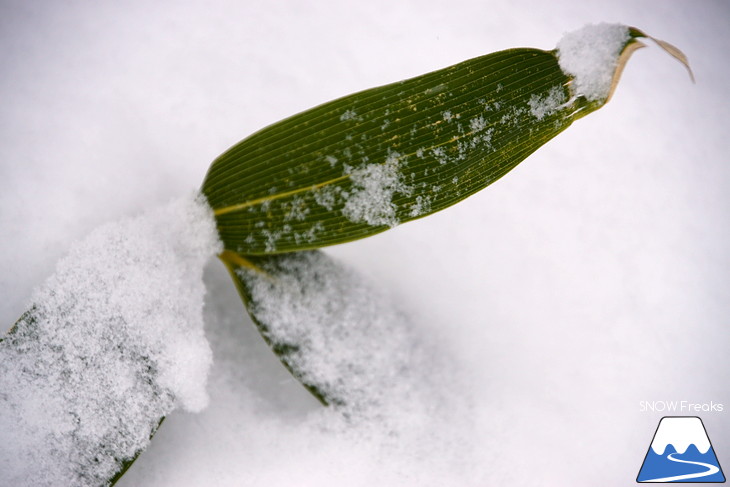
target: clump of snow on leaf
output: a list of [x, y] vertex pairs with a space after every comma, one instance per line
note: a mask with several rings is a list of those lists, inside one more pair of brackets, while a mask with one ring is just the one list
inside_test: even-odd
[[122, 465], [146, 446], [162, 418], [178, 407], [197, 412], [207, 406], [206, 382], [212, 354], [204, 335], [202, 314], [204, 290], [202, 275], [204, 263], [220, 249], [212, 213], [202, 198], [183, 198], [138, 217], [102, 226], [78, 244], [58, 263], [55, 273], [32, 295], [32, 308], [20, 319], [11, 333], [0, 344], [0, 430], [4, 436], [0, 446], [0, 484], [19, 486], [105, 486]]
[[629, 27], [619, 24], [602, 23], [595, 25], [588, 25], [578, 30], [565, 34], [557, 45], [559, 64], [563, 72], [573, 77], [573, 91], [576, 96], [584, 95], [589, 101], [605, 100], [609, 95], [614, 74], [620, 54], [630, 38]]
[[399, 170], [399, 154], [393, 151], [382, 164], [370, 164], [357, 169], [348, 171], [354, 188], [346, 197], [343, 213], [348, 219], [356, 223], [363, 222], [373, 226], [387, 225], [391, 227], [398, 225], [399, 221], [396, 216], [397, 206], [391, 201], [396, 193], [410, 194], [410, 189], [402, 180]]

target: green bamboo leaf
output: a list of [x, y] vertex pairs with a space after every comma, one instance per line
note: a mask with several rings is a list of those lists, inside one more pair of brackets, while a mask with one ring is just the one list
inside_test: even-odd
[[344, 242], [375, 234], [401, 223], [439, 211], [497, 180], [533, 151], [569, 125], [572, 120], [559, 111], [548, 114], [530, 130], [525, 126], [538, 119], [529, 111], [529, 101], [537, 94], [568, 100], [567, 80], [552, 53], [530, 49], [515, 49], [477, 58], [427, 75], [351, 95], [320, 106], [263, 129], [230, 149], [213, 163], [202, 188], [217, 217], [219, 233], [227, 249], [248, 255], [304, 250]]
[[488, 186], [575, 121], [607, 103], [627, 59], [634, 50], [643, 45], [635, 39], [647, 36], [637, 29], [625, 28], [626, 36], [618, 56], [609, 59], [608, 73], [614, 80], [607, 95], [597, 98], [577, 93], [571, 76], [561, 69], [558, 50], [512, 49], [472, 59], [422, 76], [353, 94], [324, 104], [271, 125], [236, 144], [213, 162], [201, 188], [216, 215], [219, 232], [226, 249], [245, 255], [259, 255], [312, 249], [366, 237], [446, 208]]

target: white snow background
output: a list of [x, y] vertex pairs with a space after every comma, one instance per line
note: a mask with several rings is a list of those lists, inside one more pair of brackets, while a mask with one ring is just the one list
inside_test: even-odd
[[214, 364], [209, 381], [210, 405], [200, 415], [175, 411], [118, 486], [401, 485], [632, 485], [662, 413], [640, 412], [640, 401], [676, 400], [723, 403], [725, 411], [700, 413], [722, 466], [730, 466], [729, 230], [730, 171], [728, 167], [730, 112], [730, 6], [724, 1], [459, 1], [279, 2], [1, 1], [0, 10], [0, 319], [7, 330], [26, 309], [33, 288], [44, 282], [71, 244], [102, 224], [158, 206], [199, 187], [210, 162], [232, 144], [267, 124], [325, 101], [362, 89], [418, 75], [493, 51], [524, 46], [553, 49], [563, 34], [591, 22], [622, 22], [677, 45], [687, 54], [698, 82], [692, 85], [683, 67], [654, 45], [633, 54], [611, 103], [578, 122], [492, 186], [452, 208], [369, 239], [326, 250], [381, 285], [440, 354], [438, 373], [456, 375], [446, 394], [454, 409], [399, 446], [377, 435], [321, 430], [318, 403], [284, 370], [253, 327], [222, 264], [212, 261], [206, 269], [206, 332], [213, 348]]

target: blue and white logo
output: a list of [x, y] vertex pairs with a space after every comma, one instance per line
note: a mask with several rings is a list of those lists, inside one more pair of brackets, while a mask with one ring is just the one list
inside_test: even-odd
[[661, 483], [675, 482], [680, 483], [687, 482], [722, 483], [726, 480], [701, 419], [693, 416], [688, 417], [663, 417], [660, 421], [637, 478], [637, 482], [642, 483], [646, 482]]

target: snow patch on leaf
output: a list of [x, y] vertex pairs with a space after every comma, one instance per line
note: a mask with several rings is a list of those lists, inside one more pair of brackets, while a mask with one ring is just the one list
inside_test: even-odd
[[578, 96], [582, 95], [590, 101], [604, 100], [609, 96], [615, 70], [617, 66], [620, 55], [630, 38], [629, 28], [625, 25], [603, 23], [594, 25], [588, 25], [578, 30], [565, 34], [557, 45], [559, 64], [564, 73], [573, 77], [573, 93]]
[[561, 108], [562, 105], [566, 103], [567, 99], [563, 90], [560, 86], [554, 86], [544, 96], [532, 95], [528, 103], [532, 115], [539, 120], [541, 120], [546, 116], [550, 115]]
[[357, 119], [357, 114], [355, 110], [349, 109], [343, 112], [340, 117], [340, 121], [345, 121]]
[[400, 222], [396, 216], [397, 208], [392, 199], [396, 193], [410, 194], [411, 190], [402, 180], [399, 170], [400, 153], [391, 152], [383, 164], [369, 164], [357, 169], [349, 169], [350, 177], [354, 188], [348, 194], [342, 211], [345, 217], [356, 223], [364, 222], [373, 226], [379, 226], [386, 225], [392, 227], [397, 226]]

